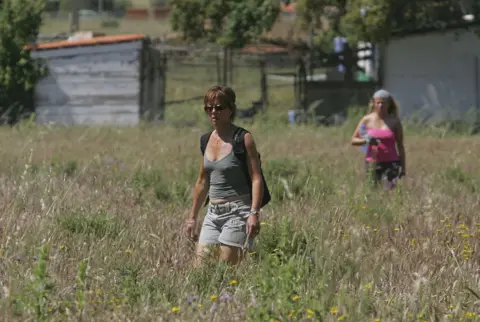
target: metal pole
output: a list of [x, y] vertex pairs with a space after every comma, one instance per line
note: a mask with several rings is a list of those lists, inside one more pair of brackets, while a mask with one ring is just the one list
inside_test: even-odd
[[480, 102], [479, 83], [479, 58], [476, 54], [474, 57], [474, 67], [475, 73], [474, 77], [475, 81], [475, 106], [478, 112], [479, 109], [480, 111]]
[[479, 90], [480, 92], [479, 85], [479, 57], [476, 55], [474, 55], [474, 69], [475, 73], [474, 77], [475, 91], [475, 98], [476, 118], [476, 123], [477, 130], [480, 130], [478, 127], [480, 126], [480, 95]]
[[472, 134], [476, 134], [480, 132], [480, 95], [479, 90], [480, 92], [479, 83], [479, 59], [477, 55], [474, 55], [474, 80], [475, 102], [475, 123], [473, 127]]

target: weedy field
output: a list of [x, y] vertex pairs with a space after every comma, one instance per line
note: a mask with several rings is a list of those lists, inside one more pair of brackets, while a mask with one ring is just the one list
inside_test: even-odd
[[[343, 126], [334, 128], [292, 127], [274, 116], [246, 125], [257, 140], [273, 201], [263, 211], [261, 232], [255, 243], [255, 250], [241, 266], [234, 268], [212, 263], [196, 270], [191, 269], [194, 245], [181, 234], [191, 203], [191, 191], [200, 163], [199, 137], [207, 128], [205, 122], [190, 128], [167, 126], [128, 128], [52, 128], [25, 124], [16, 128], [0, 130], [1, 208], [0, 291], [3, 320], [98, 321], [296, 321], [465, 321], [478, 319], [480, 313], [479, 236], [480, 143], [476, 137], [453, 136], [441, 131], [414, 130], [406, 125], [408, 173], [394, 193], [370, 191], [363, 183], [363, 165], [361, 151], [348, 144], [356, 119]], [[173, 117], [178, 112], [187, 113], [187, 106], [167, 112]], [[283, 99], [271, 103], [278, 108]]]

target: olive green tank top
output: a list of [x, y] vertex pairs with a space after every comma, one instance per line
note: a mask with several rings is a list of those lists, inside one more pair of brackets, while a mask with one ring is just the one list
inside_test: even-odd
[[204, 167], [210, 178], [209, 193], [209, 199], [224, 199], [239, 196], [249, 195], [250, 191], [241, 163], [237, 158], [232, 150], [227, 156], [219, 160], [211, 161], [204, 154]]

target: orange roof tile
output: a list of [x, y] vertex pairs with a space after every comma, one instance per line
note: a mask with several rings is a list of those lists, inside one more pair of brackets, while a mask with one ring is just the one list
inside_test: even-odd
[[144, 39], [146, 36], [143, 34], [127, 34], [123, 35], [107, 36], [96, 37], [89, 39], [84, 39], [72, 41], [64, 40], [65, 41], [50, 42], [42, 43], [34, 45], [30, 45], [23, 47], [26, 49], [38, 50], [51, 49], [55, 49], [69, 47], [86, 46], [91, 45], [106, 44], [111, 43], [132, 41]]
[[244, 47], [245, 48], [240, 49], [240, 52], [249, 53], [255, 53], [260, 54], [273, 53], [288, 52], [288, 50], [282, 47], [273, 45], [265, 44], [252, 44]]
[[295, 13], [296, 11], [296, 4], [297, 3], [293, 2], [288, 5], [286, 5], [283, 3], [280, 4], [280, 11], [283, 13]]

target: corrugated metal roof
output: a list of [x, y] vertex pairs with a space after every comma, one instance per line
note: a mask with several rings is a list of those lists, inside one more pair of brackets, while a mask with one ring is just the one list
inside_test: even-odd
[[37, 50], [55, 49], [69, 47], [88, 46], [114, 43], [141, 40], [147, 37], [143, 34], [124, 34], [126, 35], [104, 36], [98, 37], [94, 37], [90, 39], [83, 39], [71, 41], [66, 40], [54, 42], [39, 43], [39, 44], [25, 46], [26, 49]]

